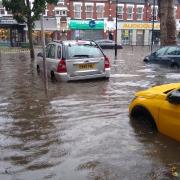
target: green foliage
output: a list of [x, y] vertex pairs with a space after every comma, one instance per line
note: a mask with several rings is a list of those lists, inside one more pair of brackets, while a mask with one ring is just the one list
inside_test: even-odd
[[2, 3], [5, 8], [7, 11], [11, 11], [13, 15], [14, 19], [15, 19], [20, 23], [24, 22], [28, 23], [32, 23], [35, 21], [40, 19], [40, 15], [45, 11], [47, 2], [48, 3], [51, 4], [57, 4], [58, 0], [34, 0], [32, 8], [29, 0], [2, 0]]

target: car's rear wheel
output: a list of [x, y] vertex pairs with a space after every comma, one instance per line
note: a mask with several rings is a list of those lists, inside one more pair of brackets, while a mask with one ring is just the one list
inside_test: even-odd
[[51, 71], [51, 80], [54, 81], [56, 80], [55, 75], [53, 71]]

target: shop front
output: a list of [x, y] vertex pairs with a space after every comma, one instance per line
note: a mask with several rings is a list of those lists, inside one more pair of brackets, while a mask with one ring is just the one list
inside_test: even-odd
[[[128, 22], [119, 22], [118, 25], [118, 42], [119, 40], [121, 44], [126, 45], [149, 45], [151, 44], [152, 30], [152, 23]], [[160, 25], [159, 23], [155, 23], [154, 27], [153, 36], [153, 43], [156, 44], [161, 42], [159, 42], [160, 38]]]
[[18, 24], [15, 20], [11, 19], [7, 19], [3, 18], [5, 19], [0, 19], [0, 46], [4, 46], [13, 47], [21, 46], [22, 43], [25, 42], [25, 33], [24, 29], [25, 25], [23, 24]]
[[104, 21], [92, 20], [70, 20], [68, 24], [69, 28], [69, 30], [70, 36], [69, 34], [70, 39], [90, 39], [94, 40], [99, 39], [103, 39], [105, 35], [104, 34]]
[[[60, 39], [60, 31], [58, 31], [56, 18], [46, 18], [45, 16], [44, 21], [44, 26], [45, 42], [46, 44], [55, 39]], [[41, 21], [39, 20], [40, 21], [35, 21], [35, 25], [32, 33], [33, 40], [33, 44], [36, 45], [40, 45], [42, 44], [41, 37], [42, 37], [41, 34]], [[25, 28], [26, 32], [27, 39], [28, 39], [27, 32], [28, 31], [27, 27]]]

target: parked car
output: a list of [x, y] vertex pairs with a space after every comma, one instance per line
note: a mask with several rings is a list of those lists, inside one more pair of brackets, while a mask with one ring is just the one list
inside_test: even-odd
[[[114, 49], [115, 47], [115, 41], [106, 39], [103, 39], [99, 40], [94, 41], [103, 49]], [[117, 48], [119, 49], [123, 49], [123, 48], [121, 44], [117, 44]]]
[[129, 107], [129, 112], [131, 119], [135, 118], [135, 119], [139, 116], [144, 117], [140, 119], [144, 121], [147, 120], [155, 127], [162, 133], [179, 141], [180, 141], [180, 83], [173, 83], [171, 84], [166, 84], [158, 86], [153, 87], [143, 91], [137, 92]]
[[145, 57], [143, 61], [145, 62], [161, 64], [174, 68], [180, 68], [180, 46], [176, 45], [178, 46], [168, 46], [162, 47], [156, 51], [149, 55]]
[[[47, 75], [53, 79], [59, 80], [62, 81], [69, 81], [100, 78], [104, 78], [108, 79], [110, 76], [110, 62], [108, 58], [94, 41], [74, 40], [68, 40], [66, 41], [54, 41], [49, 43], [46, 48], [46, 57], [47, 71]], [[42, 52], [38, 53], [37, 62], [37, 71], [39, 72], [43, 71], [43, 57]]]

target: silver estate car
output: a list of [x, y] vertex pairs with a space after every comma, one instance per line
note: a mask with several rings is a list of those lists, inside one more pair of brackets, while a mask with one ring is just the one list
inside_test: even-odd
[[[110, 62], [106, 55], [104, 54], [102, 50], [98, 45], [98, 44], [93, 41], [81, 40], [68, 40], [66, 41], [53, 41], [47, 45], [46, 50], [46, 58], [47, 74], [51, 79], [55, 79], [58, 81], [66, 81], [83, 80], [88, 79], [103, 78], [108, 79], [110, 76]], [[39, 73], [43, 71], [43, 56], [41, 52], [37, 54], [37, 72]]]

